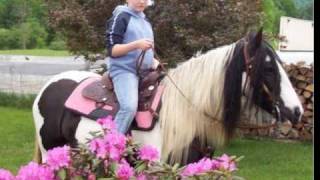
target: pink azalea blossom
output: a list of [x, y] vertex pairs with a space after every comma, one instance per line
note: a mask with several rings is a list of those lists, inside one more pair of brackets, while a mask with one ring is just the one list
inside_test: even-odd
[[106, 158], [107, 152], [106, 145], [106, 141], [105, 143], [104, 139], [100, 138], [95, 138], [97, 139], [94, 139], [90, 141], [89, 147], [91, 151], [91, 152], [95, 153], [98, 158], [102, 158], [102, 159]]
[[114, 146], [120, 150], [118, 151], [124, 151], [126, 147], [126, 140], [127, 140], [125, 136], [124, 134], [123, 136], [123, 134], [116, 131], [112, 131], [112, 132], [107, 133], [104, 138], [107, 143], [112, 146]]
[[122, 134], [115, 131], [108, 131], [103, 138], [97, 138], [90, 141], [89, 147], [91, 151], [97, 155], [97, 157], [104, 159], [108, 157], [112, 160], [114, 161], [118, 161], [120, 160], [122, 155], [126, 148], [126, 137]]
[[141, 173], [137, 175], [136, 179], [139, 180], [148, 180], [146, 175], [143, 173]]
[[235, 162], [228, 156], [228, 155], [224, 154], [219, 158], [218, 159], [220, 162], [219, 170], [220, 169], [226, 170], [231, 172], [237, 170]]
[[156, 148], [153, 147], [149, 145], [144, 145], [146, 146], [141, 147], [139, 150], [138, 154], [141, 160], [144, 160], [153, 162], [159, 159], [159, 153]]
[[125, 136], [124, 135], [120, 133], [115, 131], [111, 131], [105, 135], [104, 140], [106, 143], [105, 149], [106, 147], [108, 154], [109, 152], [109, 157], [111, 160], [118, 161], [120, 160], [121, 156], [124, 152], [126, 148], [126, 140], [127, 140]]
[[197, 174], [198, 174], [199, 170], [197, 169], [199, 169], [199, 165], [196, 163], [190, 163], [192, 164], [188, 164], [182, 172], [181, 175], [184, 177], [193, 176]]
[[92, 173], [92, 174], [89, 175], [87, 180], [96, 180], [96, 175]]
[[31, 161], [28, 165], [24, 166], [22, 166], [18, 172], [18, 175], [16, 176], [16, 180], [54, 180], [54, 172], [48, 167], [39, 165], [39, 164], [32, 162]]
[[220, 160], [216, 160], [214, 159], [210, 162], [212, 162], [212, 169], [215, 170], [219, 169], [221, 165], [221, 161]]
[[185, 177], [192, 176], [207, 172], [213, 170], [214, 170], [213, 161], [207, 158], [203, 158], [198, 162], [187, 165], [186, 167], [181, 174], [181, 175]]
[[116, 129], [116, 125], [112, 118], [112, 116], [106, 116], [108, 117], [98, 119], [97, 121], [101, 126], [102, 124], [102, 128], [105, 129], [110, 130], [114, 130]]
[[116, 172], [116, 177], [120, 180], [129, 180], [132, 176], [133, 178], [134, 173], [134, 169], [124, 160], [122, 160], [120, 164], [119, 164], [117, 169]]
[[61, 147], [57, 147], [53, 149], [48, 151], [47, 156], [47, 164], [54, 170], [58, 170], [61, 168], [67, 167], [69, 166], [71, 162], [70, 151], [70, 147], [65, 145], [66, 146]]
[[121, 158], [121, 156], [124, 150], [120, 150], [113, 146], [111, 146], [108, 151], [109, 151], [109, 158], [114, 161], [119, 161]]
[[2, 169], [0, 169], [0, 180], [15, 180], [15, 178], [11, 173], [10, 171]]

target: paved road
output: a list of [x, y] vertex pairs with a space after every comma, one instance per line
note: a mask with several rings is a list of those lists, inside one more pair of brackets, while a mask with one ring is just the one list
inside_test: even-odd
[[92, 65], [85, 62], [83, 58], [67, 57], [41, 57], [37, 56], [5, 55], [0, 55], [0, 91], [8, 92], [23, 93], [37, 93], [46, 82], [54, 75], [64, 71], [73, 70], [86, 70], [91, 69], [95, 67], [99, 67], [99, 64], [104, 63], [104, 61], [99, 61]]
[[48, 76], [56, 74], [64, 71], [71, 70], [84, 70], [88, 68], [88, 66], [82, 58], [75, 59], [74, 57], [47, 57], [25, 56], [0, 56], [0, 73], [5, 74], [16, 74], [33, 75]]

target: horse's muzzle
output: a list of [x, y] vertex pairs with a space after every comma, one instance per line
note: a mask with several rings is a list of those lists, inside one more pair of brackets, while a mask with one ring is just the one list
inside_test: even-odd
[[[297, 124], [301, 119], [303, 112], [302, 113], [299, 107], [292, 108], [294, 109], [292, 110], [288, 108], [283, 105], [275, 105], [275, 109], [277, 121], [283, 122], [287, 120], [288, 120], [293, 124]], [[278, 114], [280, 115], [277, 115]]]

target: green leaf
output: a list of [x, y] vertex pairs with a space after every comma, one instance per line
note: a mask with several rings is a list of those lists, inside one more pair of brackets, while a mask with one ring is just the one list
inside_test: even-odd
[[140, 164], [139, 166], [135, 166], [137, 167], [135, 168], [137, 172], [141, 172], [147, 168], [147, 164], [145, 163]]
[[172, 171], [175, 172], [176, 172], [179, 167], [179, 163], [177, 163], [172, 167]]
[[61, 169], [57, 172], [59, 173], [57, 174], [60, 179], [61, 180], [66, 180], [66, 178], [67, 174], [65, 169]]
[[80, 176], [75, 176], [77, 177], [73, 177], [72, 180], [84, 180], [84, 178]]
[[235, 161], [238, 162], [244, 158], [244, 156], [241, 156], [237, 158], [236, 157]]
[[113, 173], [114, 172], [116, 171], [117, 165], [117, 164], [113, 162], [112, 164], [111, 162], [110, 169]]

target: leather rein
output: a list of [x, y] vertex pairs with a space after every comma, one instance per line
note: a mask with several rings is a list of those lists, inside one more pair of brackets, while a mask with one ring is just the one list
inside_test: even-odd
[[143, 62], [146, 51], [147, 50], [143, 50], [139, 55], [136, 60], [136, 72], [138, 77], [141, 78], [140, 70]]

